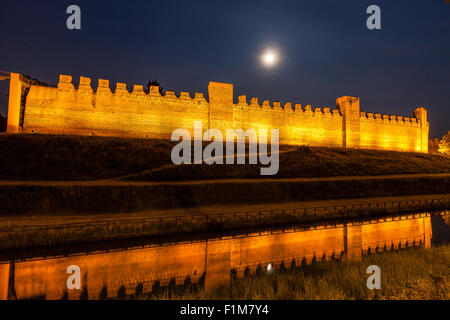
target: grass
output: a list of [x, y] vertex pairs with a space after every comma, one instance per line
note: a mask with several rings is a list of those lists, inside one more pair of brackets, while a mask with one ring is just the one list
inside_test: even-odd
[[148, 210], [170, 208], [188, 208], [211, 205], [276, 203], [317, 200], [372, 197], [390, 196], [440, 194], [447, 193], [450, 188], [450, 177], [425, 177], [365, 179], [345, 179], [318, 181], [286, 181], [280, 180], [258, 181], [233, 180], [210, 183], [121, 185], [122, 184], [34, 184], [8, 184], [0, 185], [0, 214], [4, 215], [19, 214], [47, 214], [52, 211], [56, 214], [71, 212], [71, 213], [105, 213], [128, 212], [136, 210]]
[[110, 178], [124, 175], [162, 166], [170, 161], [170, 151], [173, 145], [172, 141], [160, 140], [74, 136], [52, 135], [18, 135], [0, 134], [0, 180], [86, 180]]
[[[191, 207], [215, 204], [248, 204], [350, 198], [447, 193], [450, 188], [450, 177], [385, 177], [376, 180], [362, 179], [318, 181], [285, 181], [280, 178], [349, 176], [422, 173], [450, 173], [450, 158], [437, 155], [337, 148], [281, 146], [279, 172], [268, 181], [261, 178], [259, 165], [173, 165], [170, 158], [171, 149], [175, 143], [166, 140], [48, 135], [18, 135], [0, 134], [0, 180], [18, 180], [22, 181], [45, 180], [59, 180], [67, 182], [62, 184], [0, 184], [0, 214], [35, 213], [43, 212], [106, 213], [177, 207]], [[155, 182], [205, 180], [227, 179], [213, 183], [183, 184], [139, 184], [127, 185], [125, 180], [140, 182]], [[92, 184], [70, 184], [69, 181], [101, 180], [110, 179]], [[252, 177], [259, 181], [248, 181]]]
[[[402, 152], [356, 149], [300, 146], [279, 154], [279, 172], [270, 178], [330, 177], [341, 176], [381, 175], [396, 174], [435, 173], [450, 173], [450, 158], [445, 156], [407, 152]], [[128, 178], [132, 180], [155, 181], [177, 181], [184, 180], [227, 179], [249, 179], [268, 178], [260, 175], [260, 165], [203, 165], [196, 165], [167, 166], [151, 170]]]
[[[142, 295], [133, 298], [144, 299], [204, 300], [208, 299], [241, 300], [274, 300], [278, 299], [291, 300], [367, 299], [411, 300], [450, 299], [450, 245], [441, 245], [430, 249], [414, 248], [365, 256], [361, 262], [351, 262], [339, 260], [328, 262], [323, 262], [297, 267], [293, 270], [278, 270], [271, 274], [254, 275], [241, 279], [232, 279], [229, 285], [219, 287], [208, 291], [202, 290], [196, 286], [180, 287], [167, 287], [156, 293]], [[378, 265], [381, 270], [381, 290], [369, 290], [366, 285], [367, 277], [366, 270], [369, 265]]]
[[[153, 181], [166, 181], [249, 178], [260, 178], [260, 165], [186, 165], [176, 166], [172, 164], [170, 156], [171, 150], [175, 143], [167, 140], [50, 135], [16, 135], [0, 134], [0, 180], [89, 180], [115, 178], [131, 175], [130, 180]], [[314, 177], [419, 173], [450, 173], [450, 157], [419, 153], [302, 146], [298, 147], [281, 146], [279, 173], [270, 178]]]

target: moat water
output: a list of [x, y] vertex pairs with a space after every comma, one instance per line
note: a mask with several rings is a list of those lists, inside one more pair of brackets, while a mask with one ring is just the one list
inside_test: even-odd
[[[151, 292], [156, 287], [194, 283], [200, 283], [206, 287], [229, 282], [232, 275], [240, 277], [270, 268], [277, 269], [337, 259], [361, 260], [365, 255], [413, 247], [429, 248], [435, 244], [450, 242], [450, 217], [447, 211], [433, 214], [420, 213], [362, 220], [344, 221], [303, 225], [274, 230], [261, 229], [224, 236], [216, 235], [207, 235], [181, 239], [173, 239], [162, 242], [140, 240], [138, 244], [132, 241], [114, 243], [107, 246], [97, 245], [87, 248], [58, 248], [44, 253], [39, 251], [18, 253], [0, 262], [0, 299], [59, 299], [66, 298], [77, 299], [84, 298], [93, 299], [112, 298], [139, 293]], [[81, 290], [67, 290], [68, 266], [78, 266], [81, 271]]]

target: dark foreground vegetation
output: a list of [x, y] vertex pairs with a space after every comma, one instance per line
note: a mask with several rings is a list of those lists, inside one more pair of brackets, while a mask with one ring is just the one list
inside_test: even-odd
[[[132, 298], [141, 299], [183, 299], [194, 300], [219, 299], [246, 300], [261, 299], [266, 300], [284, 299], [288, 300], [295, 299], [319, 300], [324, 299], [374, 299], [411, 300], [450, 299], [450, 245], [442, 245], [431, 249], [417, 248], [411, 248], [365, 256], [361, 262], [353, 262], [338, 260], [327, 262], [317, 262], [310, 265], [302, 265], [298, 267], [278, 270], [271, 274], [264, 272], [241, 279], [232, 279], [230, 284], [208, 291], [203, 290], [195, 286], [175, 287], [166, 287], [153, 294], [143, 294]], [[368, 275], [365, 270], [371, 265], [378, 265], [381, 270], [381, 290], [369, 290], [366, 285]]]
[[301, 181], [270, 180], [258, 181], [234, 180], [204, 183], [167, 183], [123, 184], [110, 182], [90, 184], [70, 183], [50, 184], [46, 183], [40, 184], [0, 184], [0, 214], [42, 214], [46, 215], [66, 213], [109, 213], [170, 208], [188, 208], [212, 205], [277, 203], [316, 200], [373, 197], [411, 195], [448, 194], [450, 189], [450, 176], [438, 177], [383, 177], [375, 179], [332, 179], [308, 181]]
[[[0, 180], [90, 180], [122, 177], [127, 175], [129, 180], [154, 181], [174, 181], [185, 180], [261, 178], [259, 165], [188, 165], [176, 166], [172, 164], [170, 156], [171, 150], [175, 143], [167, 140], [44, 135], [14, 135], [0, 134]], [[316, 177], [395, 174], [422, 173], [450, 173], [450, 158], [437, 155], [403, 152], [300, 146], [281, 146], [279, 172], [273, 178]]]

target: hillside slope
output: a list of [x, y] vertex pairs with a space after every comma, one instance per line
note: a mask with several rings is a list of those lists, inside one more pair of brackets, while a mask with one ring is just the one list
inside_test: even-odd
[[[164, 140], [117, 138], [42, 135], [16, 135], [0, 134], [0, 180], [88, 180], [124, 178], [128, 180], [151, 181], [174, 181], [185, 180], [261, 178], [260, 173], [261, 165], [186, 165], [176, 166], [172, 164], [170, 154], [175, 142]], [[401, 152], [301, 146], [299, 147], [281, 146], [279, 172], [273, 178], [317, 177], [425, 173], [450, 173], [450, 158], [437, 155]]]

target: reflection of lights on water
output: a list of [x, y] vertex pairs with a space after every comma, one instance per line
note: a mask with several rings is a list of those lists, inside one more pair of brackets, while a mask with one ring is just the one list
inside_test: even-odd
[[273, 271], [273, 267], [272, 263], [269, 263], [267, 267], [267, 271], [268, 273], [272, 273]]

